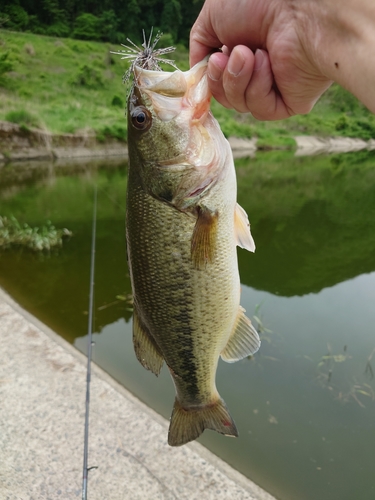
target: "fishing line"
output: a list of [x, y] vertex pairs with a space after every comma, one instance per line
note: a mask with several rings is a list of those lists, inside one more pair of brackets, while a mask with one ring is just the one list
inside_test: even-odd
[[90, 276], [89, 314], [88, 317], [88, 337], [87, 360], [86, 392], [86, 407], [85, 416], [84, 439], [83, 468], [82, 500], [87, 500], [87, 494], [88, 474], [89, 470], [98, 467], [92, 467], [88, 468], [88, 444], [89, 422], [90, 394], [91, 370], [91, 366], [92, 348], [93, 344], [92, 339], [93, 312], [94, 292], [95, 255], [96, 233], [97, 203], [97, 187], [95, 184], [94, 193], [93, 211], [92, 234], [91, 253]]

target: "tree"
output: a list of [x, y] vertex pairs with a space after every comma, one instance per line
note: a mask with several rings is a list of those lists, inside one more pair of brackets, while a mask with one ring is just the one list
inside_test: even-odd
[[180, 26], [182, 20], [181, 11], [181, 6], [179, 0], [164, 0], [164, 6], [161, 17], [161, 28], [164, 33], [168, 33], [172, 35], [174, 41], [177, 41], [178, 35], [178, 30]]
[[142, 42], [142, 29], [149, 33], [153, 26], [155, 34], [159, 28], [166, 34], [172, 35], [173, 41], [187, 44], [191, 27], [194, 22], [203, 3], [203, 0], [129, 0], [125, 2], [121, 0], [0, 0], [1, 6], [0, 19], [10, 18], [5, 27], [21, 31], [28, 30], [37, 33], [45, 33], [56, 36], [71, 36], [82, 39], [105, 40], [114, 43], [125, 43], [128, 37], [137, 43]]
[[100, 23], [98, 17], [97, 17], [90, 13], [84, 13], [77, 17], [74, 23], [73, 37], [76, 38], [86, 40], [96, 40], [100, 39], [101, 35], [100, 30]]
[[104, 11], [99, 18], [100, 32], [103, 40], [107, 40], [113, 43], [118, 42], [118, 35], [119, 35], [117, 31], [119, 22], [117, 17], [113, 9], [109, 9], [111, 10]]

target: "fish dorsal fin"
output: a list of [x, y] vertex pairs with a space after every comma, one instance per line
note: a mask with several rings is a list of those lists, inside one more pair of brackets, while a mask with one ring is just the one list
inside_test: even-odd
[[191, 253], [193, 264], [196, 269], [203, 269], [207, 263], [212, 262], [215, 254], [216, 248], [217, 227], [218, 213], [212, 211], [205, 207], [198, 207], [198, 217], [194, 229], [191, 244]]
[[162, 367], [164, 359], [156, 343], [149, 332], [146, 329], [140, 322], [136, 309], [134, 309], [133, 318], [133, 341], [135, 353], [142, 366], [151, 371], [157, 376], [158, 376]]
[[247, 214], [243, 208], [237, 203], [235, 211], [235, 224], [236, 244], [240, 247], [252, 252], [256, 251], [255, 250], [255, 244], [250, 231], [250, 225]]
[[257, 352], [260, 346], [260, 340], [257, 332], [249, 319], [245, 314], [245, 310], [240, 306], [238, 311], [237, 320], [232, 333], [226, 346], [222, 352], [221, 357], [225, 362], [232, 363], [244, 358]]

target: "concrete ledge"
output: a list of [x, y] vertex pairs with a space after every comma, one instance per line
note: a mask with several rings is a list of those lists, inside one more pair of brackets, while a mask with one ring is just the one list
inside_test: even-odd
[[296, 156], [315, 155], [325, 153], [342, 153], [358, 151], [366, 149], [372, 150], [374, 147], [373, 140], [368, 141], [368, 142], [361, 139], [341, 137], [336, 137], [326, 138], [311, 136], [296, 136], [295, 139], [297, 146]]
[[[20, 307], [4, 292], [0, 289], [0, 334], [1, 352], [0, 375], [0, 498], [57, 499], [73, 499], [81, 496], [86, 367], [86, 358], [65, 341]], [[166, 445], [168, 422], [139, 401], [98, 367], [93, 364], [90, 417], [89, 466], [98, 465], [99, 469], [89, 472], [88, 495], [89, 500], [201, 499], [274, 500], [271, 496], [197, 443], [193, 443], [176, 449]]]

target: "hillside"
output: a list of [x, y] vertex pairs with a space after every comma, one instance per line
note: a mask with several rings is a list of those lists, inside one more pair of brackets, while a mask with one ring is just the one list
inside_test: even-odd
[[[126, 121], [124, 115], [126, 99], [126, 88], [122, 83], [122, 77], [128, 66], [120, 57], [109, 53], [121, 49], [118, 44], [45, 36], [28, 33], [0, 30], [0, 120], [21, 124], [23, 128], [39, 128], [54, 133], [94, 133], [99, 141], [106, 141], [109, 137], [126, 142]], [[224, 108], [213, 100], [212, 108], [226, 136], [257, 137], [260, 149], [294, 147], [293, 135], [343, 136], [367, 139], [375, 137], [375, 117], [352, 96], [343, 89], [335, 85], [327, 92], [309, 115], [293, 117], [287, 120], [276, 122], [259, 122], [250, 115], [243, 115]], [[178, 45], [174, 55], [177, 66], [183, 70], [188, 69], [188, 51], [182, 45]], [[171, 36], [167, 35], [161, 39], [161, 44], [169, 44]]]

